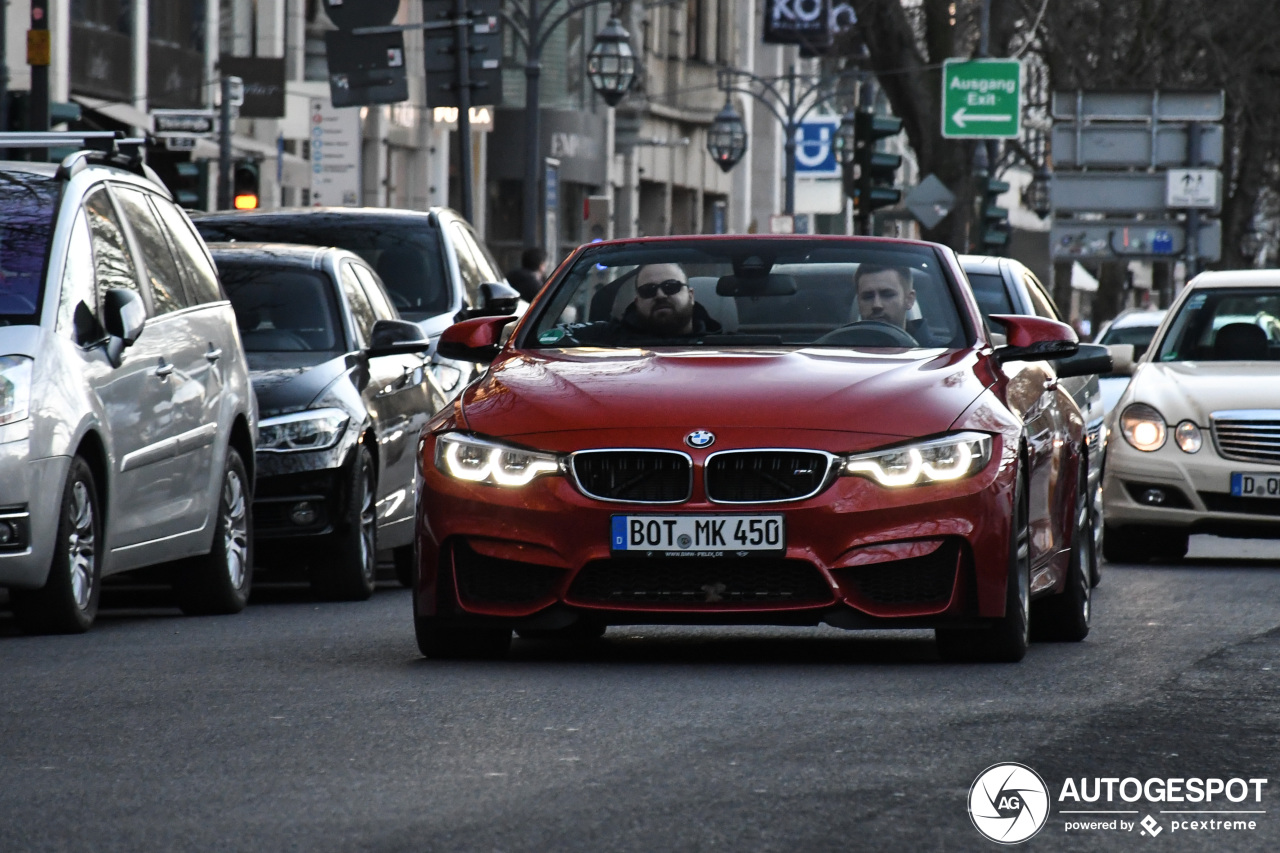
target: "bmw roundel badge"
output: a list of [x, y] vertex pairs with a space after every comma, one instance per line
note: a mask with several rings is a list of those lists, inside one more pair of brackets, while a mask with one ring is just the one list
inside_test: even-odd
[[711, 446], [715, 440], [714, 434], [707, 430], [700, 429], [689, 433], [684, 439], [686, 444], [694, 448], [705, 448]]

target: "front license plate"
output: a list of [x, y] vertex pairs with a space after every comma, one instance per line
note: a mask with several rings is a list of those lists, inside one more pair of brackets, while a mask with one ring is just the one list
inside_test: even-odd
[[1232, 472], [1231, 477], [1231, 492], [1232, 496], [1253, 497], [1280, 498], [1280, 474], [1265, 472]]
[[728, 556], [770, 554], [782, 554], [785, 550], [785, 531], [784, 516], [777, 514], [764, 515], [616, 515], [612, 517], [611, 551], [650, 556]]

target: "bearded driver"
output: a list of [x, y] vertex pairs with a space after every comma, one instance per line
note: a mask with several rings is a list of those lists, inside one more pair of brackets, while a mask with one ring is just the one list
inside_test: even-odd
[[695, 299], [686, 274], [678, 264], [650, 264], [638, 267], [634, 280], [634, 299], [627, 306], [621, 319], [567, 327], [567, 337], [583, 344], [613, 345], [650, 342], [657, 338], [690, 338], [721, 333], [722, 328]]

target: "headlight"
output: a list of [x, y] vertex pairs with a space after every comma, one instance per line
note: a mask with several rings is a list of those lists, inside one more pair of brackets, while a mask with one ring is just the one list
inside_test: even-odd
[[265, 419], [259, 422], [257, 450], [261, 451], [282, 452], [312, 451], [330, 448], [338, 442], [346, 428], [350, 417], [340, 409], [326, 408], [306, 411]]
[[1178, 424], [1175, 430], [1175, 441], [1180, 449], [1189, 454], [1197, 453], [1203, 442], [1201, 430], [1195, 423], [1189, 420], [1184, 420]]
[[942, 438], [870, 453], [856, 454], [844, 457], [840, 469], [842, 475], [865, 476], [875, 480], [883, 486], [894, 487], [958, 480], [982, 470], [990, 460], [992, 443], [989, 435], [972, 432], [964, 432]]
[[29, 416], [33, 366], [33, 360], [23, 356], [2, 356], [0, 360], [0, 425], [21, 421]]
[[1145, 404], [1132, 404], [1125, 409], [1120, 418], [1120, 425], [1122, 433], [1129, 444], [1140, 451], [1153, 452], [1162, 447], [1166, 439], [1166, 427], [1163, 416], [1154, 408]]
[[523, 449], [459, 433], [446, 433], [437, 440], [435, 458], [436, 467], [447, 475], [464, 481], [511, 487], [524, 486], [539, 476], [563, 472], [561, 459], [557, 454]]

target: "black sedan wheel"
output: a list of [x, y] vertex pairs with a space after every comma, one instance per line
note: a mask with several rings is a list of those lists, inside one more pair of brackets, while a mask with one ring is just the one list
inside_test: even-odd
[[11, 589], [11, 605], [18, 624], [27, 633], [82, 633], [92, 627], [99, 603], [102, 529], [97, 494], [91, 469], [81, 457], [74, 457], [65, 484], [49, 576], [43, 588], [36, 590]]
[[317, 551], [311, 574], [312, 587], [318, 596], [330, 600], [364, 601], [373, 594], [376, 582], [376, 475], [372, 454], [362, 443], [356, 449], [347, 490], [347, 513], [340, 530]]

